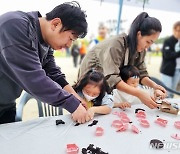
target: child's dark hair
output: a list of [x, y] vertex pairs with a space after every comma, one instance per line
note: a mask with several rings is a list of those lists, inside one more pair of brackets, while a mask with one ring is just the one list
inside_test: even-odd
[[127, 81], [130, 77], [137, 76], [139, 79], [140, 75], [139, 71], [135, 66], [129, 65], [125, 65], [127, 66], [123, 66], [120, 71], [120, 75], [123, 81], [126, 82], [127, 82]]
[[104, 97], [106, 92], [109, 93], [109, 87], [105, 79], [103, 74], [102, 73], [92, 69], [83, 76], [81, 77], [79, 81], [76, 82], [78, 83], [74, 83], [76, 84], [72, 86], [76, 92], [82, 92], [82, 89], [88, 84], [92, 84], [96, 86], [100, 87], [100, 95], [96, 98], [96, 102], [95, 102], [94, 106], [100, 106], [102, 102], [103, 97]]
[[62, 27], [61, 31], [65, 31], [70, 30], [74, 31], [76, 36], [79, 38], [84, 38], [86, 36], [87, 32], [87, 26], [86, 15], [84, 11], [82, 11], [80, 6], [78, 2], [74, 1], [70, 2], [67, 2], [60, 5], [56, 6], [53, 10], [46, 14], [46, 18], [47, 20], [51, 20], [55, 18], [60, 18], [62, 22], [63, 27]]

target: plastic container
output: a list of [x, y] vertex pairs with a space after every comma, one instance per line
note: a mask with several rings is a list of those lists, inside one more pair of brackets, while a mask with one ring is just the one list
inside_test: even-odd
[[78, 154], [79, 150], [78, 146], [75, 144], [67, 144], [67, 154]]

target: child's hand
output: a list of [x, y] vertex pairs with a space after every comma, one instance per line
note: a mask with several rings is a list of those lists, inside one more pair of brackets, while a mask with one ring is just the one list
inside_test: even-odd
[[89, 120], [92, 120], [94, 117], [95, 112], [93, 107], [89, 108], [87, 111], [87, 115], [89, 118]]
[[154, 92], [154, 97], [156, 101], [157, 98], [164, 99], [165, 98], [165, 94], [160, 90], [156, 89]]
[[81, 99], [81, 104], [84, 105], [82, 106], [86, 108], [86, 111], [88, 107], [87, 106], [87, 102], [83, 99]]
[[121, 103], [116, 103], [116, 107], [118, 107], [122, 109], [129, 108], [131, 108], [131, 104], [127, 102], [123, 102]]

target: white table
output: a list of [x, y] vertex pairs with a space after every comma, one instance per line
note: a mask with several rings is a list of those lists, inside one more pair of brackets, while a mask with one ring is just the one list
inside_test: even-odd
[[[40, 118], [33, 120], [25, 122], [20, 122], [0, 125], [0, 154], [66, 154], [66, 145], [68, 144], [75, 143], [80, 148], [80, 152], [83, 147], [87, 148], [90, 143], [96, 146], [101, 147], [103, 151], [107, 152], [110, 154], [176, 154], [180, 154], [180, 140], [176, 140], [170, 137], [172, 134], [177, 133], [180, 135], [180, 129], [174, 128], [174, 122], [180, 119], [180, 115], [174, 115], [166, 113], [161, 112], [157, 109], [151, 110], [142, 104], [134, 105], [131, 109], [127, 109], [125, 112], [131, 120], [136, 127], [138, 127], [141, 132], [138, 134], [133, 133], [130, 128], [130, 123], [128, 130], [124, 132], [116, 132], [116, 129], [111, 126], [113, 120], [117, 120], [120, 118], [113, 114], [96, 116], [94, 119], [99, 121], [96, 126], [88, 127], [91, 122], [86, 123], [78, 126], [74, 126], [75, 123], [71, 120], [71, 115], [65, 115], [56, 117], [52, 117]], [[175, 149], [154, 149], [150, 148], [150, 139], [158, 139], [162, 141], [165, 140], [164, 143], [175, 143], [176, 146], [179, 146]], [[134, 112], [136, 108], [142, 108], [146, 110], [147, 119], [150, 123], [150, 128], [144, 128], [140, 125]], [[168, 123], [166, 127], [162, 127], [153, 122], [157, 119], [157, 115], [161, 118], [168, 120]], [[98, 125], [104, 129], [104, 135], [99, 137], [95, 136], [95, 130]], [[65, 121], [65, 125], [60, 125], [56, 126], [55, 121], [57, 119], [61, 119]], [[113, 109], [112, 113], [113, 112], [123, 110], [117, 109]], [[172, 101], [180, 103], [180, 99]]]

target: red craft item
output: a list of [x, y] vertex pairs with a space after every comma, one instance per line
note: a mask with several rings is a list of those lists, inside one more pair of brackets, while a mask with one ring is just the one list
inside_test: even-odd
[[75, 144], [67, 144], [67, 154], [78, 154], [79, 150], [78, 146]]
[[95, 133], [96, 136], [101, 136], [105, 133], [104, 132], [103, 128], [99, 127], [97, 127]]

